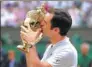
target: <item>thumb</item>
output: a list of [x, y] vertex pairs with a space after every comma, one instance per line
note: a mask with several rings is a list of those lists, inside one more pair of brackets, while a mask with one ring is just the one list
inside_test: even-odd
[[39, 28], [38, 30], [37, 28], [36, 34], [37, 34], [36, 38], [42, 33], [41, 30], [41, 28]]

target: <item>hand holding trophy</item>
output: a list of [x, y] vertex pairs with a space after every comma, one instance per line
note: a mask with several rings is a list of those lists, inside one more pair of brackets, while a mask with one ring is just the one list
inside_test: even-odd
[[[40, 31], [41, 30], [37, 30], [40, 29], [40, 23], [39, 22], [44, 18], [46, 11], [44, 7], [45, 4], [42, 4], [40, 8], [39, 6], [36, 10], [32, 10], [28, 12], [25, 20], [21, 26], [21, 33], [22, 33], [21, 37], [23, 45], [18, 45], [17, 47], [18, 49], [23, 51], [24, 52], [29, 52], [29, 48], [33, 45], [34, 45], [41, 40], [43, 35]], [[31, 41], [29, 38], [29, 41], [27, 40], [25, 36], [29, 37], [27, 36], [31, 35], [32, 39], [31, 37]]]

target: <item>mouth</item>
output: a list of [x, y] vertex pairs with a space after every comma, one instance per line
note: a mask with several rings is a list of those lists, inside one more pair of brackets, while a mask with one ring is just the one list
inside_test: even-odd
[[40, 27], [41, 31], [39, 32], [43, 33], [43, 29], [44, 28]]
[[40, 27], [41, 29], [42, 34], [43, 32], [43, 25], [41, 25]]

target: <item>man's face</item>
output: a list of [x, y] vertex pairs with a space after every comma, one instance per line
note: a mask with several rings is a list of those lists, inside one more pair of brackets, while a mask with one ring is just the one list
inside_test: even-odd
[[87, 54], [89, 50], [89, 46], [85, 43], [83, 43], [81, 47], [81, 51], [83, 55], [87, 55]]
[[51, 32], [52, 34], [51, 25], [51, 20], [53, 16], [53, 14], [47, 13], [45, 16], [45, 17], [40, 23], [43, 34], [47, 36], [51, 36], [52, 35]]
[[15, 55], [14, 51], [10, 51], [9, 50], [8, 55], [9, 60], [14, 60], [15, 56]]
[[[56, 33], [55, 28], [51, 29], [51, 21], [53, 17], [53, 14], [49, 13], [46, 13], [44, 19], [43, 18], [41, 22], [40, 23], [40, 24], [42, 31], [43, 34], [49, 37], [52, 37], [56, 35]], [[30, 20], [28, 19], [26, 19], [24, 23], [24, 24], [26, 27], [28, 23], [26, 23]]]

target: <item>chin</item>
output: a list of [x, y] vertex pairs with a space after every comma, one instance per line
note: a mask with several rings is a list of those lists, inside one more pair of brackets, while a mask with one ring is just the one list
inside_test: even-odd
[[43, 35], [49, 37], [47, 36], [50, 36], [45, 33], [43, 33]]

